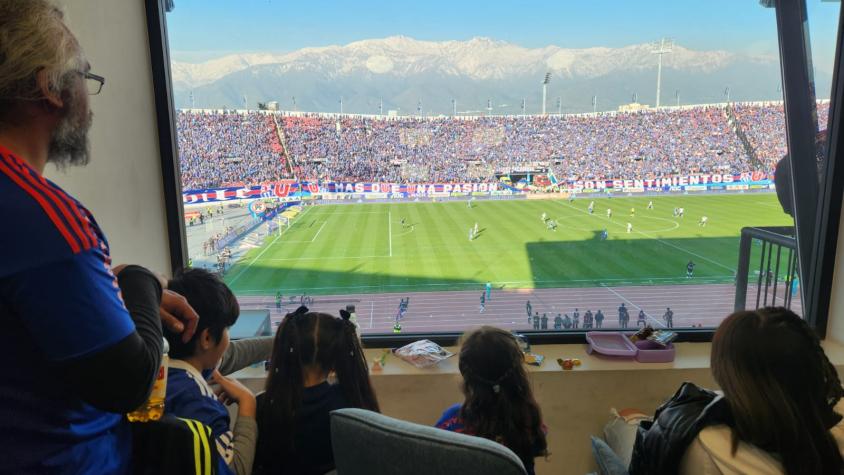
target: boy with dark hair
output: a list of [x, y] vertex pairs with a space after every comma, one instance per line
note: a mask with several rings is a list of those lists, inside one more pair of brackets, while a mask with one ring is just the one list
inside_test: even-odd
[[[169, 283], [170, 289], [186, 298], [201, 317], [195, 334], [187, 343], [166, 332], [164, 333], [170, 343], [167, 394], [164, 412], [178, 417], [195, 419], [211, 427], [215, 444], [220, 456], [218, 474], [251, 474], [257, 436], [256, 413], [256, 399], [250, 390], [235, 380], [223, 377], [217, 369], [229, 344], [228, 328], [237, 321], [239, 314], [239, 304], [230, 289], [214, 274], [202, 269], [188, 269], [177, 273]], [[238, 416], [234, 429], [230, 427], [229, 414], [222, 401], [238, 403]], [[213, 370], [211, 381], [221, 386], [215, 394], [205, 379]]]

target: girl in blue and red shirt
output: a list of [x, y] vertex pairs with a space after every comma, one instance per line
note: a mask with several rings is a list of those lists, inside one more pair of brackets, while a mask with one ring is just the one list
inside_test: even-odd
[[488, 326], [483, 326], [465, 335], [459, 355], [459, 368], [463, 379], [462, 388], [465, 398], [464, 402], [447, 408], [435, 427], [481, 437], [495, 441], [511, 449], [522, 461], [529, 475], [534, 473], [534, 458], [547, 455], [546, 429], [542, 422], [541, 411], [533, 396], [524, 363], [524, 356], [514, 336], [505, 330]]

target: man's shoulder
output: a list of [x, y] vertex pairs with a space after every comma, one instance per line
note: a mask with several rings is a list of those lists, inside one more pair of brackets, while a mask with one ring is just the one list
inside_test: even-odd
[[0, 277], [55, 261], [97, 248], [104, 247], [104, 239], [94, 223], [89, 212], [57, 185], [44, 178], [23, 162], [0, 149], [0, 195], [4, 196], [0, 203], [0, 214], [14, 232], [0, 233], [0, 251], [3, 257], [0, 267]]

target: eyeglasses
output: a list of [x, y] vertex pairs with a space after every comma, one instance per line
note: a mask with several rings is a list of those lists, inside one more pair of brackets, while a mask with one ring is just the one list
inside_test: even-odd
[[86, 81], [86, 85], [89, 95], [96, 95], [100, 93], [103, 87], [105, 82], [105, 78], [101, 76], [93, 74], [89, 72], [79, 71], [79, 72], [83, 77]]

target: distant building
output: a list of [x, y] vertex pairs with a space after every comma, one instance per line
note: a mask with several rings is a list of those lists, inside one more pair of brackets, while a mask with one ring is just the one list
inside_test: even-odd
[[635, 112], [650, 109], [650, 106], [646, 104], [642, 104], [637, 102], [633, 102], [631, 103], [622, 105], [618, 107], [618, 112]]

